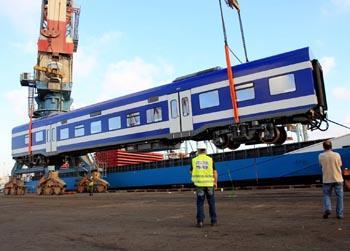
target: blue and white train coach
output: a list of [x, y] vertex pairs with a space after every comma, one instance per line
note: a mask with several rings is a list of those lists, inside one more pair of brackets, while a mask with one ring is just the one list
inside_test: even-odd
[[[184, 140], [212, 140], [218, 148], [236, 148], [241, 144], [269, 143], [282, 144], [286, 139], [285, 125], [292, 123], [308, 124], [313, 128], [317, 128], [326, 116], [327, 105], [321, 68], [317, 60], [311, 58], [309, 48], [304, 48], [282, 54], [234, 66], [235, 84], [238, 101], [240, 123], [235, 125], [226, 69], [216, 68], [179, 78], [172, 83], [89, 106], [80, 109], [35, 120], [33, 124], [33, 141], [32, 146], [33, 156], [39, 161], [45, 161], [66, 155], [77, 156], [98, 150], [124, 147], [128, 150], [139, 151], [153, 151], [177, 147]], [[28, 157], [28, 123], [14, 128], [12, 132], [12, 152], [13, 158], [23, 163]]]

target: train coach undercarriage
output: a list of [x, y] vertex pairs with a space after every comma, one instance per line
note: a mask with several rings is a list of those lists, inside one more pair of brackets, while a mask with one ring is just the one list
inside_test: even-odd
[[[317, 129], [323, 131], [328, 130], [328, 123], [325, 114], [311, 110], [306, 114], [304, 114], [287, 118], [281, 118], [271, 121], [256, 121], [243, 123], [227, 126], [211, 132], [211, 138], [213, 143], [217, 148], [222, 149], [228, 148], [235, 151], [241, 144], [251, 145], [254, 144], [269, 144], [282, 145], [287, 139], [287, 133], [285, 127], [290, 124], [300, 123], [308, 126], [308, 129], [313, 130]], [[320, 128], [325, 122], [325, 128]]]
[[287, 133], [284, 126], [276, 126], [271, 123], [269, 124], [257, 125], [239, 124], [241, 125], [230, 126], [229, 128], [218, 130], [213, 133], [213, 137], [212, 141], [215, 146], [220, 149], [228, 148], [234, 150], [238, 148], [242, 143], [247, 145], [264, 143], [267, 144], [274, 144], [278, 145], [282, 144], [286, 141], [287, 137]]

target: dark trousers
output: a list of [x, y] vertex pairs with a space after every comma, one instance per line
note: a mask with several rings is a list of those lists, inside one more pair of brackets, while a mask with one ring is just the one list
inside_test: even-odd
[[214, 188], [212, 187], [198, 187], [196, 188], [197, 202], [197, 222], [203, 222], [204, 218], [205, 218], [204, 209], [204, 205], [205, 197], [206, 197], [208, 202], [209, 208], [209, 213], [211, 220], [212, 224], [217, 222], [217, 218], [215, 204]]

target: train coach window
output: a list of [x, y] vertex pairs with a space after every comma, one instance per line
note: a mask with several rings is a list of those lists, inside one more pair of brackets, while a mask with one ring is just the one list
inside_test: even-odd
[[108, 119], [108, 126], [109, 130], [113, 130], [120, 129], [121, 127], [121, 120], [120, 116], [116, 116], [118, 117], [113, 117]]
[[218, 106], [219, 104], [219, 95], [218, 90], [213, 90], [215, 91], [211, 91], [199, 94], [199, 99], [200, 109], [203, 109]]
[[140, 125], [140, 113], [138, 112], [133, 113], [127, 114], [127, 127], [131, 127], [135, 126]]
[[182, 107], [182, 112], [183, 116], [188, 116], [190, 112], [189, 107], [189, 101], [188, 97], [183, 97], [181, 101]]
[[245, 84], [236, 86], [237, 101], [241, 101], [250, 100], [255, 98], [254, 84], [252, 83], [249, 83]]
[[60, 140], [68, 139], [69, 137], [69, 129], [67, 128], [63, 128], [61, 129], [60, 130]]
[[269, 83], [270, 93], [271, 95], [275, 95], [284, 93], [291, 92], [295, 91], [296, 89], [295, 79], [293, 74], [286, 74], [288, 75], [277, 76], [279, 77], [274, 77], [269, 79]]
[[157, 108], [148, 109], [146, 113], [147, 117], [147, 123], [158, 122], [162, 120], [162, 112], [161, 107], [155, 107]]
[[40, 131], [35, 133], [35, 138], [36, 142], [40, 142], [43, 141], [44, 137], [43, 139], [44, 134], [43, 136], [43, 131]]
[[157, 96], [152, 97], [148, 98], [148, 103], [151, 103], [159, 101], [159, 97]]
[[90, 117], [93, 117], [101, 115], [101, 111], [98, 111], [90, 113]]
[[29, 144], [29, 136], [30, 135], [26, 134], [24, 139], [24, 143], [27, 144]]
[[83, 136], [85, 133], [84, 125], [77, 125], [76, 127], [75, 125], [74, 132], [75, 137]]
[[102, 130], [101, 121], [93, 121], [95, 122], [91, 122], [91, 134], [100, 133]]
[[178, 106], [177, 101], [175, 98], [173, 101], [172, 99], [170, 103], [171, 107], [171, 117], [174, 119], [178, 117]]

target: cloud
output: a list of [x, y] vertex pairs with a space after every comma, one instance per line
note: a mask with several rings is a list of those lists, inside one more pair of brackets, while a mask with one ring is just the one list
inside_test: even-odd
[[37, 34], [39, 23], [41, 8], [41, 1], [35, 0], [10, 0], [6, 1], [0, 1], [0, 15], [5, 17], [9, 19], [12, 25], [19, 31], [28, 35], [33, 36], [33, 32], [37, 37]]
[[329, 0], [329, 1], [322, 5], [321, 8], [321, 13], [326, 16], [333, 16], [338, 14], [342, 14], [346, 13], [350, 11], [350, 0]]
[[168, 64], [163, 62], [156, 65], [154, 64], [145, 62], [144, 60], [138, 57], [136, 57], [130, 61], [124, 60], [109, 65], [105, 74], [101, 92], [99, 97], [99, 101], [117, 97], [128, 94], [158, 86], [165, 82], [164, 80], [169, 78], [173, 72], [172, 67]]
[[350, 0], [330, 0], [331, 4], [335, 7], [341, 10], [350, 10]]
[[112, 42], [114, 43], [122, 38], [123, 34], [122, 32], [116, 31], [110, 31], [102, 34], [95, 42], [94, 47], [100, 48], [104, 46], [106, 46], [112, 43]]
[[74, 59], [73, 75], [74, 79], [80, 79], [86, 77], [93, 74], [96, 67], [98, 63], [98, 56], [93, 54], [87, 53], [88, 52], [84, 48], [80, 48]]
[[[107, 31], [103, 33], [96, 35], [93, 37], [88, 37], [84, 38], [81, 44], [84, 49], [89, 52], [94, 54], [103, 52], [107, 49], [110, 49], [109, 45], [113, 44], [114, 49], [115, 48], [117, 43], [120, 41], [123, 36], [123, 33], [119, 31]], [[79, 53], [80, 48], [80, 44], [78, 50]]]
[[332, 94], [337, 100], [349, 100], [350, 98], [350, 88], [340, 87], [336, 87], [338, 88], [333, 89]]
[[330, 73], [332, 71], [336, 64], [335, 58], [333, 57], [324, 57], [320, 59], [321, 65], [322, 65], [323, 73], [326, 75]]
[[350, 115], [349, 115], [345, 118], [344, 123], [346, 126], [350, 127]]
[[37, 52], [37, 44], [36, 39], [32, 38], [29, 38], [27, 41], [23, 42], [15, 42], [11, 44], [16, 50], [20, 50], [25, 53], [28, 54], [36, 54]]
[[8, 103], [8, 108], [11, 112], [16, 117], [17, 121], [15, 121], [19, 124], [24, 123], [26, 123], [28, 119], [28, 115], [27, 110], [28, 112], [28, 106], [27, 102], [28, 92], [27, 88], [23, 88], [19, 89], [16, 89], [9, 91], [5, 93], [5, 98]]
[[86, 81], [90, 80], [93, 74], [95, 74], [101, 69], [97, 69], [101, 64], [100, 60], [99, 60], [102, 56], [101, 55], [107, 52], [110, 52], [111, 48], [110, 45], [113, 44], [114, 49], [117, 42], [122, 37], [122, 33], [117, 31], [110, 31], [104, 33], [97, 37], [89, 38], [79, 45], [77, 52], [74, 57], [74, 61], [73, 74], [74, 80], [79, 80], [76, 82], [84, 82], [84, 85], [86, 85]]

